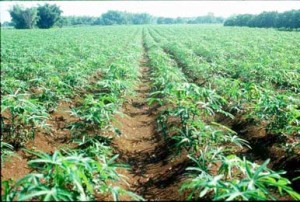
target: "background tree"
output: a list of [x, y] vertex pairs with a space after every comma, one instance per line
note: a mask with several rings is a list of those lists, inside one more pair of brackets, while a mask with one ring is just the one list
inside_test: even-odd
[[252, 27], [269, 28], [274, 27], [274, 28], [295, 29], [300, 28], [300, 10], [292, 10], [281, 13], [275, 12], [276, 11], [268, 12], [263, 12], [257, 15], [245, 14], [240, 15], [232, 16], [229, 18], [224, 22], [224, 26], [247, 26]]
[[25, 9], [18, 5], [14, 5], [12, 9], [10, 10], [9, 11], [10, 14], [13, 22], [16, 29], [29, 29], [33, 28], [38, 18], [37, 17], [37, 9], [35, 8], [29, 8]]
[[256, 16], [255, 15], [247, 14], [241, 14], [239, 15], [235, 15], [230, 17], [224, 22], [224, 26], [248, 26], [252, 27], [253, 24], [253, 28], [256, 23], [255, 20], [254, 20]]
[[135, 24], [150, 24], [152, 21], [152, 16], [146, 13], [142, 13], [140, 14], [133, 14], [132, 19], [132, 23]]
[[278, 15], [278, 20], [276, 22], [276, 27], [279, 28], [283, 27], [291, 29], [298, 28], [300, 28], [300, 10], [291, 10], [282, 13]]
[[37, 22], [37, 26], [40, 28], [47, 29], [52, 27], [60, 18], [62, 11], [58, 6], [54, 4], [50, 5], [51, 4], [46, 4], [44, 5], [39, 5], [37, 9], [39, 18]]
[[188, 23], [189, 24], [196, 24], [213, 23], [223, 23], [224, 19], [225, 18], [219, 17], [214, 16], [214, 14], [210, 12], [210, 13], [206, 14], [208, 15], [203, 16], [199, 16], [195, 18], [189, 20]]
[[166, 17], [158, 17], [157, 20], [157, 24], [174, 24], [176, 20], [174, 18]]
[[103, 14], [102, 15], [102, 20], [105, 25], [110, 25], [123, 24], [127, 24], [126, 21], [126, 19], [124, 13], [119, 11], [109, 11]]
[[266, 28], [275, 27], [277, 16], [278, 13], [276, 12], [264, 12], [258, 15], [254, 18], [256, 22], [256, 27], [264, 27]]
[[187, 21], [187, 18], [179, 17], [177, 17], [175, 21], [176, 24], [182, 24], [187, 23], [188, 19]]
[[55, 23], [55, 26], [61, 27], [70, 26], [76, 26], [93, 25], [102, 25], [103, 23], [101, 17], [97, 17], [83, 16], [61, 16], [59, 20]]
[[97, 17], [93, 23], [93, 25], [103, 25], [104, 23], [102, 18], [101, 17]]
[[6, 27], [13, 27], [16, 25], [12, 22], [6, 21], [2, 23], [1, 26]]

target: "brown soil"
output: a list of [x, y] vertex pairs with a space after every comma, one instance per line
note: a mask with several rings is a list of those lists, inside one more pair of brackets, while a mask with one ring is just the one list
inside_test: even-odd
[[241, 115], [236, 115], [235, 119], [233, 120], [229, 118], [222, 115], [217, 115], [217, 121], [230, 128], [236, 132], [242, 138], [246, 140], [250, 143], [251, 149], [246, 149], [238, 154], [244, 156], [249, 160], [254, 161], [257, 163], [263, 163], [266, 159], [270, 159], [269, 168], [276, 170], [285, 170], [287, 173], [283, 176], [288, 178], [292, 183], [292, 187], [297, 191], [300, 192], [300, 180], [292, 180], [300, 175], [299, 167], [300, 163], [300, 148], [296, 146], [290, 154], [283, 146], [287, 143], [295, 143], [300, 142], [300, 138], [295, 135], [284, 136], [279, 134], [271, 134], [267, 132], [266, 127], [266, 123], [264, 122], [257, 123], [248, 121]]
[[[156, 114], [159, 109], [155, 104], [149, 106], [146, 99], [150, 90], [150, 83], [149, 76], [150, 70], [147, 66], [147, 59], [145, 54], [140, 62], [141, 75], [140, 83], [136, 88], [136, 95], [127, 99], [122, 108], [123, 116], [116, 116], [117, 123], [113, 123], [121, 130], [121, 136], [114, 139], [113, 146], [116, 152], [120, 154], [120, 162], [130, 164], [131, 170], [119, 169], [119, 173], [125, 176], [127, 183], [120, 183], [119, 185], [140, 195], [148, 200], [183, 200], [187, 197], [178, 193], [180, 186], [184, 179], [183, 174], [188, 163], [186, 152], [176, 156], [160, 134], [156, 132]], [[131, 200], [124, 196], [121, 200]]]
[[[283, 136], [279, 134], [269, 134], [266, 129], [267, 123], [263, 121], [259, 122], [250, 122], [241, 115], [237, 115], [233, 120], [223, 115], [219, 114], [215, 117], [217, 122], [222, 124], [230, 128], [238, 134], [242, 138], [248, 141], [251, 149], [245, 147], [245, 148], [236, 151], [237, 156], [245, 156], [249, 160], [253, 161], [261, 165], [265, 160], [269, 158], [271, 160], [268, 167], [275, 170], [285, 170], [287, 173], [283, 176], [288, 178], [292, 182], [292, 186], [296, 191], [300, 191], [300, 179], [292, 180], [300, 175], [299, 167], [300, 159], [300, 149], [299, 147], [295, 149], [293, 154], [289, 154], [285, 151], [284, 146], [287, 143], [300, 143], [300, 138], [295, 135]], [[186, 66], [181, 61], [177, 59], [173, 53], [166, 49], [164, 49], [164, 52], [169, 55], [176, 65], [185, 74], [189, 81], [194, 83], [199, 86], [203, 86], [206, 82], [203, 78], [195, 77], [191, 72], [187, 71]]]
[[[113, 125], [120, 129], [121, 136], [114, 139], [112, 143], [115, 153], [120, 154], [118, 162], [130, 165], [130, 170], [119, 168], [118, 173], [124, 176], [125, 182], [121, 181], [113, 183], [137, 194], [148, 200], [185, 200], [187, 193], [180, 194], [178, 191], [183, 181], [187, 179], [183, 174], [190, 161], [187, 159], [187, 153], [183, 152], [176, 156], [169, 143], [164, 140], [162, 134], [157, 133], [156, 124], [157, 114], [165, 107], [159, 107], [155, 104], [148, 106], [147, 99], [151, 87], [150, 76], [150, 69], [147, 65], [148, 61], [145, 50], [143, 56], [140, 62], [140, 70], [141, 74], [140, 81], [135, 90], [136, 94], [127, 98], [122, 107], [121, 111], [124, 115], [116, 115]], [[222, 117], [216, 117], [219, 122], [233, 129], [243, 138], [249, 141], [252, 149], [244, 149], [237, 152], [251, 160], [261, 163], [267, 158], [271, 158], [272, 162], [270, 166], [277, 170], [283, 169], [288, 171], [287, 177], [291, 179], [300, 174], [294, 170], [299, 169], [299, 152], [297, 155], [287, 156], [285, 151], [281, 147], [277, 145], [283, 141], [278, 136], [267, 134], [263, 122], [259, 126], [248, 123], [238, 117], [234, 120]], [[74, 147], [75, 143], [70, 143], [71, 135], [68, 125], [79, 120], [70, 115], [70, 110], [80, 98], [76, 97], [71, 103], [61, 102], [56, 111], [51, 114], [48, 124], [52, 126], [51, 131], [39, 131], [33, 140], [28, 142], [25, 147], [31, 149], [52, 153], [56, 150], [62, 147]], [[9, 158], [1, 167], [1, 174], [2, 180], [6, 180], [11, 179], [16, 180], [31, 172], [27, 164], [31, 156], [21, 150], [17, 152], [18, 156]], [[182, 64], [173, 57], [171, 57], [189, 78], [193, 77], [184, 69]], [[93, 84], [103, 73], [99, 72], [90, 77]], [[111, 196], [99, 196], [97, 200], [112, 200]], [[194, 78], [191, 82], [203, 85], [203, 80]], [[133, 200], [127, 196], [121, 196], [119, 200]], [[299, 189], [299, 180], [293, 183], [297, 191]], [[288, 139], [283, 142], [294, 142]], [[165, 50], [168, 54], [172, 55]]]
[[[68, 124], [76, 121], [77, 119], [71, 116], [69, 112], [71, 104], [66, 102], [61, 102], [57, 108], [55, 112], [50, 115], [50, 118], [47, 123], [51, 126], [50, 131], [41, 130], [37, 132], [33, 140], [28, 141], [25, 145], [26, 149], [46, 152], [51, 153], [60, 148], [68, 148], [73, 147], [76, 145], [68, 142], [71, 135], [69, 129], [67, 129]], [[6, 180], [10, 179], [17, 180], [31, 172], [31, 170], [26, 163], [33, 157], [27, 153], [22, 150], [18, 150], [15, 157], [8, 157], [7, 161], [2, 164], [1, 169], [1, 176], [2, 180]]]
[[[47, 123], [50, 127], [50, 130], [40, 129], [35, 135], [34, 139], [29, 141], [25, 144], [24, 148], [48, 153], [52, 153], [56, 150], [62, 148], [73, 148], [77, 145], [70, 142], [71, 138], [71, 132], [68, 126], [73, 123], [79, 121], [79, 119], [71, 115], [70, 110], [81, 100], [80, 96], [76, 95], [70, 102], [63, 101], [59, 103], [56, 110], [50, 113], [50, 117]], [[24, 176], [32, 171], [27, 165], [28, 161], [33, 157], [22, 150], [16, 151], [16, 155], [12, 157], [8, 157], [7, 161], [1, 165], [1, 176], [2, 180], [8, 180], [10, 179], [17, 180]], [[92, 85], [95, 81], [100, 79], [102, 76], [102, 72], [96, 72], [92, 75], [91, 75], [89, 80]], [[82, 95], [86, 93], [82, 89], [77, 92]], [[9, 114], [3, 114], [4, 117], [9, 117]], [[31, 91], [34, 93], [40, 93], [33, 90]]]
[[31, 172], [30, 168], [28, 168], [27, 163], [27, 159], [21, 156], [23, 152], [17, 152], [16, 155], [18, 156], [9, 157], [8, 160], [1, 165], [1, 181], [12, 179], [12, 180], [16, 180], [24, 176], [29, 173]]
[[[150, 82], [149, 78], [150, 70], [147, 66], [147, 59], [144, 53], [140, 63], [141, 75], [139, 84], [136, 88], [136, 95], [128, 98], [126, 102], [123, 104], [122, 111], [124, 115], [116, 115], [114, 125], [118, 127], [121, 132], [121, 136], [113, 140], [113, 147], [116, 153], [120, 154], [119, 161], [122, 163], [129, 164], [131, 168], [130, 170], [119, 168], [118, 173], [124, 176], [127, 183], [120, 181], [115, 184], [140, 195], [149, 200], [183, 200], [187, 197], [185, 193], [181, 195], [178, 191], [181, 184], [186, 178], [182, 175], [189, 162], [187, 156], [184, 152], [179, 155], [174, 155], [174, 151], [169, 148], [169, 144], [163, 139], [162, 135], [156, 132], [156, 120], [158, 112], [164, 108], [156, 105], [149, 106], [146, 99], [150, 90]], [[51, 153], [62, 147], [74, 147], [75, 144], [70, 143], [71, 136], [71, 132], [68, 128], [68, 124], [78, 122], [78, 118], [71, 116], [69, 111], [78, 102], [78, 98], [74, 98], [72, 102], [61, 102], [55, 111], [50, 114], [50, 118], [47, 122], [51, 127], [49, 131], [39, 130], [34, 139], [26, 143], [25, 148]], [[17, 157], [9, 157], [7, 161], [1, 166], [1, 174], [2, 180], [6, 180], [10, 179], [17, 180], [33, 171], [26, 165], [32, 156], [22, 150], [16, 151]], [[105, 200], [112, 200], [111, 196], [99, 196], [98, 199]], [[127, 196], [121, 196], [119, 200], [133, 200]]]
[[[218, 114], [215, 118], [216, 118], [217, 122], [222, 124], [230, 128], [238, 134], [242, 138], [248, 141], [251, 149], [245, 147], [242, 149], [237, 149], [235, 153], [239, 156], [245, 156], [249, 160], [253, 161], [261, 165], [265, 160], [269, 158], [271, 160], [268, 167], [275, 170], [285, 170], [287, 173], [283, 176], [288, 178], [292, 182], [292, 186], [296, 191], [300, 191], [300, 179], [292, 180], [300, 175], [299, 165], [300, 161], [300, 148], [295, 148], [293, 154], [288, 154], [283, 147], [286, 143], [300, 143], [300, 138], [295, 135], [285, 136], [278, 134], [269, 134], [266, 129], [266, 123], [262, 121], [259, 123], [250, 122], [246, 120], [241, 115], [237, 115], [233, 120], [223, 115]], [[194, 83], [199, 86], [203, 86], [206, 82], [202, 77], [196, 77], [190, 72], [186, 69], [186, 65], [182, 63], [182, 61], [178, 60], [173, 53], [166, 49], [164, 49], [164, 52], [169, 55], [176, 65], [185, 74], [189, 81]]]

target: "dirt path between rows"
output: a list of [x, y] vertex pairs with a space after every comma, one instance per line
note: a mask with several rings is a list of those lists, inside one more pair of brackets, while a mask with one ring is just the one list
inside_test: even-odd
[[[120, 168], [116, 171], [125, 177], [126, 183], [120, 181], [115, 184], [124, 188], [138, 194], [148, 200], [160, 201], [163, 200], [182, 200], [186, 199], [186, 194], [180, 194], [178, 191], [182, 183], [186, 178], [183, 174], [189, 162], [186, 153], [176, 154], [169, 143], [165, 141], [162, 135], [157, 130], [156, 120], [159, 113], [163, 108], [155, 104], [149, 106], [147, 100], [151, 90], [151, 83], [150, 78], [151, 69], [148, 65], [147, 50], [144, 48], [140, 63], [140, 77], [135, 89], [136, 94], [127, 98], [122, 107], [121, 111], [123, 115], [115, 115], [116, 122], [113, 124], [121, 131], [121, 136], [113, 139], [112, 146], [115, 152], [120, 155], [118, 159], [120, 163], [129, 164], [130, 170]], [[27, 157], [22, 152], [20, 158], [14, 157], [12, 161], [6, 162], [4, 166], [1, 170], [1, 177], [8, 179], [12, 178], [16, 180], [32, 171], [27, 166]], [[63, 111], [63, 113], [54, 113], [50, 123], [54, 126], [55, 133], [60, 134], [57, 138], [65, 136], [68, 131], [65, 131], [65, 121], [70, 119], [69, 115], [66, 111], [69, 106], [67, 103], [59, 107], [58, 111]], [[28, 149], [35, 148], [47, 152], [52, 152], [57, 148], [54, 144], [60, 147], [65, 144], [63, 140], [56, 142], [58, 140], [49, 142], [44, 134], [38, 134], [34, 140], [28, 144]], [[111, 196], [95, 196], [101, 200], [112, 200]], [[121, 195], [119, 200], [132, 200], [130, 197]], [[43, 148], [37, 146], [42, 144]], [[17, 172], [10, 172], [14, 170]]]
[[[156, 131], [156, 118], [160, 109], [157, 105], [148, 106], [147, 99], [151, 88], [150, 75], [151, 70], [148, 65], [148, 60], [145, 48], [140, 64], [140, 71], [141, 75], [139, 83], [135, 89], [136, 95], [127, 99], [122, 108], [123, 116], [115, 116], [118, 123], [114, 125], [119, 128], [121, 132], [121, 136], [114, 139], [113, 144], [114, 149], [120, 154], [120, 161], [130, 165], [131, 170], [120, 169], [119, 173], [126, 176], [128, 184], [122, 184], [121, 186], [134, 192], [142, 196], [148, 200], [184, 200], [184, 196], [179, 194], [178, 191], [183, 180], [184, 180], [183, 173], [187, 165], [187, 159], [186, 154], [176, 155], [169, 147], [168, 143], [165, 142], [161, 134]], [[125, 197], [120, 200], [131, 200]]]

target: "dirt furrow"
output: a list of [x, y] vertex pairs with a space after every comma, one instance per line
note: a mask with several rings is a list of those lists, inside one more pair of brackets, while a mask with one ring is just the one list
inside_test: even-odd
[[[147, 100], [151, 89], [150, 74], [151, 70], [148, 65], [148, 60], [145, 48], [140, 64], [140, 69], [141, 75], [140, 81], [135, 90], [136, 92], [135, 96], [129, 97], [123, 105], [122, 110], [123, 116], [119, 115], [116, 116], [117, 123], [114, 124], [121, 132], [121, 136], [114, 139], [113, 144], [116, 152], [120, 154], [120, 159], [121, 163], [130, 164], [131, 170], [120, 169], [119, 173], [125, 176], [128, 183], [120, 185], [142, 196], [148, 200], [182, 200], [185, 198], [178, 193], [183, 178], [182, 174], [186, 167], [188, 161], [185, 153], [176, 156], [162, 136], [156, 129], [156, 119], [159, 112], [160, 108], [154, 104], [149, 107]], [[121, 200], [131, 200], [125, 197]]]

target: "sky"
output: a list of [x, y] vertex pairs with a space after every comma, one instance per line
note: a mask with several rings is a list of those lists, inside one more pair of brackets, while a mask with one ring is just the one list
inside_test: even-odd
[[300, 9], [300, 1], [273, 1], [267, 0], [269, 1], [60, 1], [29, 1], [25, 2], [19, 1], [0, 1], [0, 18], [1, 22], [7, 21], [11, 20], [8, 10], [15, 4], [22, 4], [25, 8], [35, 6], [46, 3], [58, 5], [63, 11], [63, 16], [77, 15], [80, 16], [99, 16], [109, 10], [114, 10], [125, 11], [135, 13], [140, 13], [145, 12], [158, 17], [192, 17], [205, 15], [211, 11], [216, 16], [228, 17], [234, 14], [243, 14], [247, 13], [252, 14], [257, 14], [266, 11], [276, 11], [281, 12], [294, 9]]

